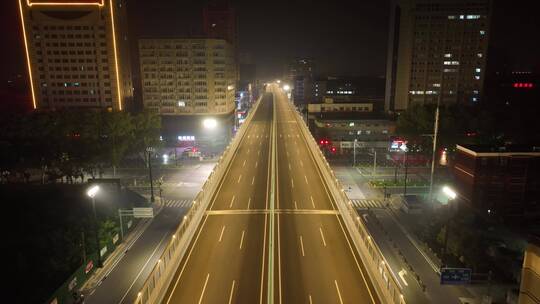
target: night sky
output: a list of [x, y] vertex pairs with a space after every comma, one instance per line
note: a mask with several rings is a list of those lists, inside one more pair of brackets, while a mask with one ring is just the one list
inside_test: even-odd
[[[339, 1], [256, 1], [237, 0], [230, 3], [236, 8], [239, 21], [240, 53], [250, 53], [257, 68], [259, 77], [279, 77], [284, 70], [285, 63], [290, 59], [299, 56], [313, 57], [316, 61], [318, 74], [384, 76], [385, 71], [389, 0]], [[496, 52], [498, 58], [522, 68], [531, 68], [540, 66], [540, 49], [539, 42], [540, 20], [534, 13], [534, 1], [505, 1], [495, 0], [498, 6], [495, 11], [496, 20], [493, 24], [491, 46]], [[208, 1], [136, 0], [128, 0], [128, 11], [132, 38], [147, 36], [171, 36], [201, 33], [202, 7]], [[0, 73], [3, 82], [14, 74], [25, 73], [24, 58], [16, 0], [3, 0], [1, 4], [3, 36], [2, 59]]]

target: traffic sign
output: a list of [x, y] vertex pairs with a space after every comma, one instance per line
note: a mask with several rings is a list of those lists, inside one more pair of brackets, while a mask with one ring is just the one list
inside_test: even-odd
[[137, 208], [133, 208], [133, 214], [134, 218], [152, 218], [153, 216], [153, 208], [151, 207], [141, 207]]
[[470, 284], [472, 271], [470, 268], [441, 268], [440, 283], [441, 285], [450, 284], [457, 285], [461, 285]]

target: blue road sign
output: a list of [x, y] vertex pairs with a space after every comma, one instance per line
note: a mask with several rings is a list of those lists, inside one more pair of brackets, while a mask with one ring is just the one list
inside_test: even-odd
[[440, 283], [442, 285], [447, 284], [460, 285], [469, 284], [471, 280], [472, 269], [468, 268], [441, 268]]

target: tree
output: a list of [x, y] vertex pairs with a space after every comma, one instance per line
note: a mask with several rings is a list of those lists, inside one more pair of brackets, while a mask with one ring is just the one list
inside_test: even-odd
[[161, 118], [157, 114], [147, 111], [145, 111], [136, 115], [133, 120], [134, 126], [134, 140], [132, 146], [132, 150], [136, 151], [140, 151], [144, 152], [147, 147], [156, 147], [162, 144], [159, 139], [161, 126]]
[[128, 113], [115, 111], [113, 112], [107, 112], [103, 113], [103, 136], [105, 140], [105, 150], [108, 152], [113, 169], [113, 176], [116, 172], [116, 168], [128, 150], [134, 136], [133, 129], [134, 131], [134, 126], [132, 122], [132, 118]]

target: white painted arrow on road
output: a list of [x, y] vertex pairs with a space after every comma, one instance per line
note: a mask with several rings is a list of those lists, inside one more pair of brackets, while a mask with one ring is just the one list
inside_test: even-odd
[[404, 277], [407, 273], [408, 272], [404, 269], [402, 269], [402, 270], [398, 272], [398, 274], [401, 279], [406, 286], [408, 286], [408, 284]]

